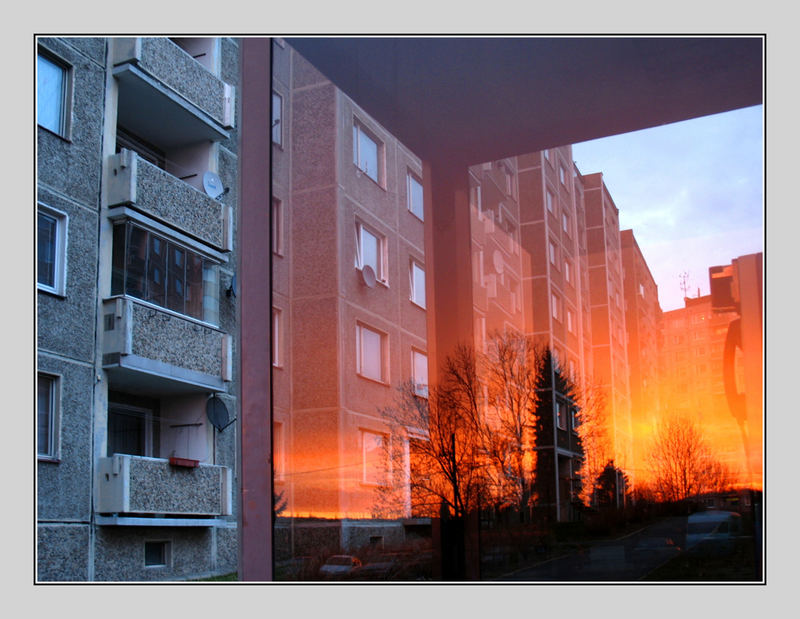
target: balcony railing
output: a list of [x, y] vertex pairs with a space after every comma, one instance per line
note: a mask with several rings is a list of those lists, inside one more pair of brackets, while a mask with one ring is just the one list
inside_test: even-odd
[[111, 457], [101, 458], [98, 463], [97, 496], [97, 513], [104, 514], [172, 517], [194, 518], [227, 516], [232, 514], [232, 474], [229, 467], [205, 464], [194, 467], [175, 466], [167, 459], [116, 454]]
[[112, 387], [164, 395], [197, 392], [214, 392], [224, 390], [224, 381], [230, 380], [232, 369], [231, 337], [216, 329], [170, 311], [127, 297], [116, 297], [104, 301], [104, 324], [103, 365], [109, 374]]
[[140, 157], [133, 151], [125, 149], [109, 158], [108, 207], [130, 205], [154, 218], [179, 229], [219, 250], [229, 250], [229, 207], [214, 199]]

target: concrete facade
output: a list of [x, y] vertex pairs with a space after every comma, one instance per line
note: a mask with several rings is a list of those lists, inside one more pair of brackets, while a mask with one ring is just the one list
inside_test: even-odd
[[649, 435], [657, 420], [660, 409], [659, 390], [659, 353], [661, 345], [660, 328], [662, 314], [658, 299], [658, 288], [652, 276], [632, 230], [628, 229], [620, 232], [624, 278], [623, 282], [630, 386], [631, 418], [633, 433], [637, 438], [633, 443], [633, 460], [627, 470], [629, 479], [635, 487], [637, 477], [646, 474], [646, 459], [647, 441], [641, 438]]
[[[38, 353], [37, 578], [41, 581], [177, 580], [236, 571], [236, 429], [216, 430], [206, 415], [206, 403], [213, 394], [226, 403], [231, 419], [237, 417], [237, 315], [235, 296], [226, 294], [235, 273], [236, 255], [234, 245], [237, 173], [235, 95], [238, 78], [238, 43], [232, 39], [41, 38], [36, 41], [39, 63], [39, 123], [37, 139], [38, 269]], [[215, 171], [225, 192], [216, 199], [204, 192], [203, 173]]]
[[[351, 101], [294, 50], [277, 39], [273, 44], [273, 101], [276, 108], [273, 131], [273, 227], [272, 250], [273, 304], [273, 433], [275, 493], [284, 505], [276, 525], [276, 556], [323, 550], [309, 547], [312, 538], [333, 552], [360, 547], [379, 537], [387, 544], [402, 540], [402, 529], [397, 522], [364, 521], [374, 516], [382, 447], [373, 443], [391, 442], [394, 448], [405, 449], [402, 437], [393, 436], [380, 410], [394, 403], [398, 385], [414, 377], [414, 361], [426, 356], [425, 278], [424, 219], [426, 210], [416, 214], [409, 209], [410, 178], [422, 185], [421, 161]], [[375, 145], [375, 159], [354, 159], [354, 138], [358, 147]]]

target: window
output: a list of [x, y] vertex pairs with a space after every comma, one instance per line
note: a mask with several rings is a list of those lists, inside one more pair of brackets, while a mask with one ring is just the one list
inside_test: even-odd
[[368, 176], [377, 183], [380, 183], [380, 148], [377, 140], [362, 126], [356, 121], [353, 126], [353, 160], [355, 165]]
[[160, 421], [157, 401], [147, 401], [143, 398], [137, 398], [138, 402], [131, 402], [132, 398], [123, 396], [116, 398], [110, 394], [109, 399], [108, 413], [107, 456], [111, 456], [116, 453], [137, 456], [158, 457], [160, 452]]
[[358, 374], [366, 378], [382, 382], [385, 381], [386, 372], [384, 359], [386, 358], [386, 346], [385, 342], [386, 336], [382, 333], [360, 324], [357, 327], [357, 370]]
[[544, 159], [549, 161], [550, 157], [549, 153], [549, 149], [544, 149], [543, 153], [544, 157]]
[[359, 222], [356, 222], [356, 258], [355, 265], [359, 270], [369, 266], [374, 272], [377, 280], [386, 284], [385, 253], [385, 238], [372, 231]]
[[574, 406], [570, 406], [570, 426], [573, 431], [577, 431], [580, 424], [580, 419], [578, 415], [578, 409]]
[[569, 309], [567, 309], [566, 312], [567, 324], [567, 328], [570, 333], [575, 333], [575, 328], [573, 316], [573, 312]]
[[428, 394], [428, 364], [427, 355], [417, 350], [412, 350], [412, 370], [413, 374], [412, 378], [416, 395], [427, 398]]
[[146, 541], [144, 549], [145, 567], [167, 567], [171, 561], [171, 542], [167, 541]]
[[566, 404], [560, 401], [556, 401], [556, 406], [557, 422], [558, 428], [562, 430], [566, 430], [567, 426], [567, 408]]
[[558, 263], [558, 249], [553, 241], [549, 241], [549, 252], [550, 262], [556, 267]]
[[503, 190], [507, 196], [514, 198], [516, 197], [516, 187], [514, 181], [514, 177], [513, 173], [505, 164], [501, 164], [500, 169], [503, 175]]
[[424, 206], [423, 187], [421, 181], [411, 173], [408, 173], [407, 178], [407, 190], [408, 210], [421, 220], [424, 220]]
[[572, 284], [572, 268], [571, 264], [569, 260], [564, 260], [564, 277], [566, 282]]
[[39, 457], [55, 459], [57, 455], [58, 404], [59, 399], [58, 395], [58, 377], [46, 374], [41, 373], [37, 374], [37, 453]]
[[547, 210], [551, 213], [555, 212], [554, 211], [554, 196], [552, 192], [548, 190], [546, 192], [546, 204]]
[[61, 295], [65, 295], [65, 279], [67, 220], [67, 215], [54, 210], [43, 205], [39, 205], [37, 215], [37, 288]]
[[283, 98], [277, 93], [273, 91], [272, 93], [271, 128], [271, 139], [273, 143], [279, 146], [283, 144], [282, 138], [283, 128], [282, 124], [283, 108]]
[[38, 125], [63, 137], [67, 136], [70, 102], [70, 69], [52, 55], [45, 53], [40, 50], [37, 57], [37, 119]]
[[113, 235], [112, 280], [111, 295], [126, 294], [191, 317], [214, 324], [218, 322], [219, 305], [218, 298], [218, 264], [193, 251], [181, 246], [131, 222], [115, 224]]
[[272, 307], [272, 365], [276, 367], [282, 366], [283, 362], [281, 351], [282, 351], [282, 311], [278, 308]]
[[560, 320], [560, 305], [561, 301], [557, 295], [551, 292], [551, 309], [552, 317], [557, 320]]
[[362, 480], [364, 484], [381, 485], [387, 481], [388, 465], [388, 451], [389, 443], [388, 438], [385, 434], [362, 430], [361, 432], [362, 454]]
[[469, 202], [471, 208], [476, 210], [480, 217], [482, 213], [482, 205], [481, 186], [471, 176], [470, 179]]
[[283, 205], [281, 201], [273, 197], [271, 208], [271, 221], [272, 229], [271, 233], [272, 245], [272, 250], [274, 254], [282, 256], [284, 252], [283, 243], [284, 232], [283, 231], [284, 222], [283, 211]]
[[568, 214], [564, 212], [562, 212], [562, 228], [564, 232], [568, 235], [570, 235], [570, 219]]
[[425, 303], [426, 299], [425, 294], [425, 274], [424, 270], [420, 265], [413, 261], [412, 260], [410, 271], [411, 301], [422, 308], [426, 307]]
[[639, 296], [644, 297], [645, 295], [645, 289], [643, 284], [641, 283], [639, 283], [638, 288]]
[[564, 168], [563, 165], [559, 165], [559, 179], [562, 185], [566, 186], [566, 173]]

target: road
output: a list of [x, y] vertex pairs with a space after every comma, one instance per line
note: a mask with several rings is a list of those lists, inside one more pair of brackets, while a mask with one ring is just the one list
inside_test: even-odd
[[645, 527], [624, 537], [613, 540], [587, 543], [580, 551], [540, 563], [497, 578], [502, 581], [560, 581], [571, 582], [602, 581], [637, 581], [659, 566], [679, 554], [685, 546], [687, 523], [687, 517], [672, 517]]

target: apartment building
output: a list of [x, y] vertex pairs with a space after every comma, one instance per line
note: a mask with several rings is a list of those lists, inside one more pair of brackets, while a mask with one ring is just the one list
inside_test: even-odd
[[[352, 550], [371, 545], [380, 547], [402, 542], [413, 526], [408, 493], [396, 508], [405, 518], [383, 519], [377, 508], [378, 494], [388, 467], [408, 466], [408, 437], [394, 434], [381, 410], [396, 404], [399, 384], [412, 380], [420, 398], [427, 394], [426, 294], [424, 224], [430, 205], [424, 204], [422, 166], [419, 159], [346, 96], [292, 48], [278, 39], [273, 42], [273, 220], [272, 257], [273, 271], [273, 428], [275, 491], [279, 508], [275, 537], [276, 558]], [[404, 452], [406, 457], [389, 461], [388, 450]]]
[[38, 38], [37, 43], [37, 547], [37, 578], [41, 581], [175, 580], [234, 572], [237, 564], [236, 487], [236, 428], [227, 424], [237, 416], [237, 323], [234, 232], [237, 201], [236, 85], [238, 81], [238, 46], [235, 40], [212, 38]]
[[[684, 299], [684, 307], [663, 313], [662, 328], [660, 399], [662, 416], [674, 415], [688, 417], [697, 423], [715, 456], [729, 467], [736, 483], [747, 483], [747, 471], [741, 469], [740, 463], [746, 462], [742, 434], [735, 418], [731, 413], [726, 400], [723, 367], [725, 344], [730, 325], [738, 316], [735, 311], [713, 311], [711, 294]], [[740, 365], [740, 376], [734, 378], [735, 383], [743, 384]]]
[[632, 230], [628, 229], [620, 232], [623, 272], [623, 292], [627, 341], [627, 354], [630, 384], [631, 422], [633, 433], [636, 439], [633, 443], [633, 460], [626, 470], [630, 480], [635, 487], [637, 479], [646, 474], [647, 440], [656, 424], [660, 412], [659, 389], [659, 366], [661, 310], [658, 299], [658, 289]]
[[625, 470], [631, 467], [633, 460], [633, 430], [630, 410], [629, 367], [627, 355], [627, 340], [624, 298], [623, 269], [619, 222], [619, 212], [604, 182], [602, 172], [582, 176], [585, 212], [589, 292], [592, 329], [592, 347], [593, 379], [604, 394], [610, 415], [610, 434], [615, 465]]

